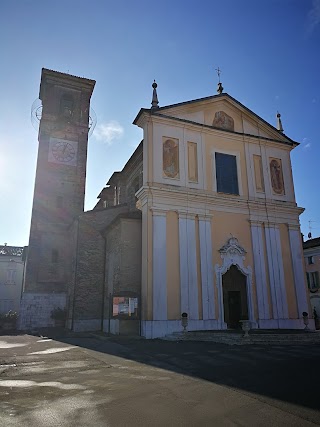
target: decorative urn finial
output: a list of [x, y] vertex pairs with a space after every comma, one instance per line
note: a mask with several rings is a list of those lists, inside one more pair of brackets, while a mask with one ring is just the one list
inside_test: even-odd
[[154, 81], [152, 85], [153, 89], [153, 93], [151, 105], [152, 106], [151, 109], [156, 109], [160, 107], [158, 105], [159, 103], [157, 95], [157, 84], [155, 80]]

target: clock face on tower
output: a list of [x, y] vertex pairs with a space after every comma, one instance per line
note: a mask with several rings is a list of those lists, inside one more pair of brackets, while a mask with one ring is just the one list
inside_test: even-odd
[[70, 141], [57, 138], [50, 138], [49, 150], [48, 161], [52, 163], [56, 163], [68, 165], [75, 166], [77, 162], [77, 150], [78, 146], [76, 141]]

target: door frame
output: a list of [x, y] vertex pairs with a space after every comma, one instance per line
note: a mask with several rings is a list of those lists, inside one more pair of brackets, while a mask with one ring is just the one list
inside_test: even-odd
[[[246, 276], [239, 270], [237, 266], [231, 265], [225, 274], [222, 275], [222, 289], [223, 295], [224, 317], [224, 322], [227, 323], [228, 327], [234, 329], [234, 328], [238, 329], [241, 325], [240, 323], [235, 324], [231, 319], [230, 302], [231, 293], [234, 294], [234, 293], [238, 294], [240, 306], [238, 307], [239, 311], [239, 316], [238, 321], [243, 319], [247, 319], [248, 317], [244, 317], [244, 309], [247, 316], [248, 316], [248, 302], [246, 284]], [[226, 277], [233, 267], [237, 275], [239, 275], [239, 280], [235, 278], [237, 280], [230, 280], [230, 279], [226, 282]], [[234, 323], [231, 327], [230, 325]]]
[[229, 269], [233, 265], [237, 266], [240, 271], [246, 278], [246, 290], [247, 296], [248, 316], [254, 329], [256, 326], [256, 321], [254, 315], [252, 287], [252, 269], [250, 266], [246, 267], [244, 265], [245, 256], [246, 252], [243, 247], [240, 246], [237, 238], [231, 237], [224, 246], [221, 247], [219, 251], [222, 259], [222, 265], [216, 264], [215, 269], [216, 283], [218, 294], [219, 315], [218, 319], [219, 325], [221, 329], [227, 329], [227, 324], [224, 320], [223, 292], [222, 283], [222, 277]]

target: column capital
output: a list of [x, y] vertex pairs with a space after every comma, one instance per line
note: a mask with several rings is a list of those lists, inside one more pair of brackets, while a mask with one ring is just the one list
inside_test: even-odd
[[279, 229], [279, 224], [275, 222], [269, 221], [264, 223], [265, 228], [270, 228], [268, 229], [272, 228], [275, 229]]
[[195, 220], [195, 218], [196, 214], [194, 213], [178, 211], [179, 220], [180, 219], [188, 219]]
[[167, 212], [168, 211], [157, 208], [151, 207], [153, 208], [150, 208], [151, 211], [153, 216], [159, 216], [166, 217]]
[[301, 232], [300, 231], [300, 224], [292, 224], [288, 223], [287, 226], [289, 231], [293, 230]]
[[264, 223], [264, 221], [262, 220], [249, 220], [251, 219], [248, 220], [251, 226], [255, 226], [262, 227]]
[[213, 217], [213, 215], [211, 214], [200, 214], [198, 215], [199, 221], [202, 221], [211, 222], [211, 221]]

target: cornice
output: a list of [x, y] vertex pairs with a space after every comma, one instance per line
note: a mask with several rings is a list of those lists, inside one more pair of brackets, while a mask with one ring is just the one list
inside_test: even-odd
[[274, 201], [269, 201], [249, 200], [240, 196], [226, 196], [216, 193], [205, 192], [198, 189], [174, 188], [167, 186], [158, 187], [156, 186], [142, 186], [137, 193], [137, 196], [141, 201], [142, 206], [151, 200], [153, 206], [162, 207], [168, 210], [190, 211], [205, 210], [209, 212], [213, 210], [249, 214], [252, 221], [264, 221], [279, 217], [282, 221], [289, 217], [291, 222], [301, 214], [305, 210], [290, 203], [286, 203]]

